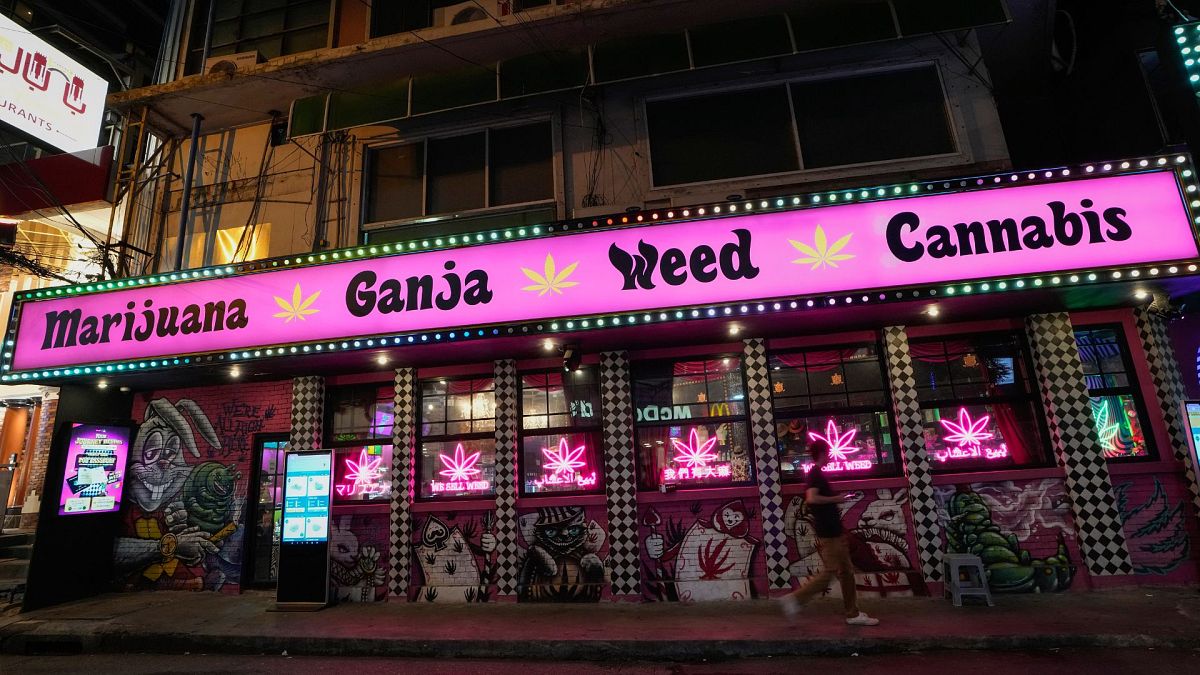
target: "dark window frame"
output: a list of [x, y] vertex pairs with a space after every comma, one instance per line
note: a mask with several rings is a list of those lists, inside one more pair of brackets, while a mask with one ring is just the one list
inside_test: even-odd
[[[278, 7], [238, 13], [223, 19], [215, 15], [213, 25], [215, 34], [219, 24], [235, 22], [237, 26], [237, 38], [228, 42], [210, 44], [210, 57], [225, 56], [240, 53], [260, 40], [277, 37], [283, 42], [289, 35], [325, 26], [325, 41], [322, 46], [313, 49], [293, 51], [282, 50], [276, 58], [328, 48], [333, 34], [335, 3], [331, 0], [299, 0], [292, 2], [286, 1]], [[198, 70], [192, 67], [192, 59], [202, 55], [207, 17], [207, 4], [196, 3], [191, 15], [191, 21], [185, 36], [186, 41], [180, 66], [183, 76], [201, 74], [204, 70], [204, 63], [197, 62]], [[241, 34], [246, 21], [276, 13], [281, 13], [285, 28], [248, 38]], [[325, 20], [286, 28], [288, 10], [300, 6], [315, 6], [325, 4]], [[232, 51], [227, 54], [220, 52], [232, 46]]]
[[[322, 431], [326, 447], [332, 451], [333, 471], [335, 476], [339, 470], [337, 462], [344, 457], [347, 449], [376, 445], [384, 447], [381, 455], [386, 463], [384, 476], [387, 477], [388, 493], [381, 498], [360, 500], [340, 499], [336, 493], [333, 494], [333, 505], [338, 506], [355, 506], [385, 504], [390, 498], [390, 459], [394, 451], [392, 431], [386, 436], [367, 436], [362, 438], [346, 439], [337, 439], [333, 423], [334, 411], [334, 402], [339, 392], [359, 389], [365, 392], [370, 387], [377, 391], [372, 404], [387, 403], [393, 406], [393, 430], [395, 425], [394, 412], [394, 389], [385, 382], [330, 387], [326, 392]], [[376, 425], [368, 424], [367, 433]]]
[[[742, 424], [747, 444], [747, 467], [749, 478], [745, 481], [731, 481], [726, 482], [710, 479], [692, 483], [676, 484], [673, 491], [684, 492], [726, 487], [742, 487], [757, 484], [757, 471], [749, 424], [748, 403], [745, 398], [747, 386], [743, 355], [739, 353], [718, 353], [634, 362], [630, 364], [631, 400], [635, 412], [633, 425], [637, 490], [654, 490], [662, 482], [656, 477], [653, 484], [643, 482], [643, 449], [640, 430], [644, 429], [705, 424], [703, 425]], [[697, 361], [705, 362], [724, 358], [736, 359], [743, 395], [743, 412], [735, 415], [696, 417], [680, 420], [638, 422], [636, 416], [638, 402], [633, 395], [636, 390], [638, 364], [659, 363], [674, 363]], [[708, 372], [705, 368], [705, 393], [707, 398], [708, 386]], [[728, 403], [729, 400], [711, 402], [706, 399], [705, 403]]]
[[[559, 369], [542, 369], [518, 373], [518, 447], [519, 459], [517, 463], [519, 497], [542, 498], [600, 494], [604, 493], [606, 473], [604, 469], [604, 428], [601, 410], [595, 411], [594, 422], [590, 424], [578, 424], [554, 427], [548, 427], [526, 429], [524, 425], [526, 417], [524, 409], [525, 377], [534, 375], [551, 374], [563, 372]], [[589, 436], [595, 443], [591, 451], [592, 469], [596, 471], [597, 482], [595, 487], [588, 489], [560, 490], [541, 492], [527, 492], [525, 488], [524, 461], [524, 442], [527, 437], [556, 435], [567, 436], [572, 434]], [[602, 407], [599, 368], [592, 366], [583, 366], [592, 370], [597, 401]], [[550, 418], [549, 412], [545, 417]]]
[[[883, 413], [892, 437], [891, 453], [893, 461], [889, 464], [876, 464], [873, 470], [844, 475], [843, 480], [852, 480], [893, 477], [901, 475], [904, 458], [895, 421], [884, 350], [882, 341], [827, 345], [772, 351], [768, 353], [768, 373], [775, 421], [821, 417], [831, 417]], [[849, 405], [850, 391], [846, 392], [846, 405], [839, 407], [830, 406], [806, 408], [784, 407], [776, 401], [774, 369], [769, 366], [771, 357], [778, 355], [849, 349], [869, 345], [873, 348], [880, 371], [883, 400], [879, 406], [865, 404]], [[781, 471], [781, 478], [786, 483], [802, 483], [805, 479], [803, 472], [794, 472], [790, 476]], [[839, 364], [844, 368], [846, 361], [845, 357], [839, 357]], [[881, 466], [889, 468], [880, 471]]]
[[[426, 395], [421, 384], [432, 380], [447, 384], [454, 381], [490, 379], [492, 383], [493, 404], [495, 405], [495, 381], [492, 375], [480, 373], [458, 377], [441, 377], [418, 380], [416, 401], [417, 405], [414, 467], [415, 477], [414, 502], [440, 502], [466, 500], [495, 500], [496, 495], [494, 482], [490, 491], [484, 494], [476, 495], [442, 496], [437, 495], [425, 496], [421, 493], [424, 480], [424, 453], [421, 446], [426, 442], [473, 441], [490, 439], [495, 440], [495, 430], [453, 434], [425, 434], [423, 430], [426, 422], [424, 418]], [[472, 417], [469, 422], [485, 419]], [[476, 392], [472, 387], [471, 393], [472, 398]], [[440, 424], [449, 424], [444, 418]], [[446, 399], [448, 394], [437, 396]], [[495, 412], [492, 419], [496, 421]], [[493, 449], [493, 463], [495, 454]]]
[[[1106, 462], [1133, 463], [1158, 461], [1159, 455], [1146, 407], [1135, 365], [1131, 356], [1129, 344], [1124, 325], [1119, 323], [1098, 323], [1073, 326], [1073, 335], [1077, 336], [1078, 332], [1089, 331], [1111, 330], [1116, 336], [1127, 384], [1119, 387], [1105, 387], [1094, 390], [1088, 387], [1089, 398], [1127, 395], [1132, 398], [1140, 422], [1143, 439], [1147, 452], [1146, 456], [1136, 457], [1105, 457]], [[1084, 379], [1086, 385], [1086, 375]]]

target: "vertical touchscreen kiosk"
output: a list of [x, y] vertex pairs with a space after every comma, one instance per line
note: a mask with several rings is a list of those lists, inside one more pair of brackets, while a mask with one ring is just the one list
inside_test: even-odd
[[294, 452], [286, 455], [281, 538], [277, 595], [277, 608], [284, 610], [316, 610], [325, 606], [329, 599], [329, 529], [331, 498], [331, 481], [332, 453], [329, 449], [310, 452]]
[[1187, 434], [1189, 443], [1189, 461], [1195, 475], [1200, 476], [1200, 400], [1188, 400], [1183, 403], [1183, 420], [1186, 425]]

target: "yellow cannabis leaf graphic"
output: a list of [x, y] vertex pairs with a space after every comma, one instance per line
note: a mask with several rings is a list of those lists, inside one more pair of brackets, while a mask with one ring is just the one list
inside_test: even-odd
[[285, 318], [285, 324], [295, 319], [305, 320], [306, 316], [314, 314], [320, 311], [311, 307], [322, 292], [318, 291], [303, 299], [301, 286], [297, 283], [293, 291], [291, 302], [278, 296], [274, 296], [274, 301], [284, 310], [273, 315], [276, 318]]
[[838, 267], [837, 262], [843, 261], [856, 257], [852, 254], [839, 253], [849, 242], [853, 233], [848, 234], [835, 241], [832, 245], [828, 245], [826, 234], [822, 227], [818, 225], [815, 231], [815, 240], [812, 246], [793, 240], [789, 240], [792, 246], [806, 255], [791, 262], [798, 264], [811, 264], [811, 269], [815, 270], [823, 266]]
[[540, 274], [530, 269], [523, 267], [521, 268], [524, 274], [536, 283], [522, 288], [523, 291], [539, 291], [539, 297], [551, 292], [562, 294], [562, 289], [577, 286], [578, 282], [567, 280], [578, 266], [578, 262], [571, 263], [561, 271], [557, 271], [552, 255], [547, 254], [544, 267], [544, 274]]

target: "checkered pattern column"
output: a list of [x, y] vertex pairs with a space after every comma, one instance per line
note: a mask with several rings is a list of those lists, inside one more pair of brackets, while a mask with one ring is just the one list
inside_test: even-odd
[[612, 595], [617, 596], [636, 595], [640, 589], [640, 572], [637, 519], [636, 470], [634, 450], [634, 427], [635, 417], [632, 401], [628, 358], [624, 352], [602, 352], [600, 377], [603, 412], [607, 507], [610, 548], [608, 561], [611, 569]]
[[1065, 312], [1027, 316], [1026, 327], [1033, 349], [1044, 405], [1049, 417], [1052, 441], [1059, 465], [1063, 468], [1079, 535], [1080, 549], [1090, 572], [1095, 575], [1131, 574], [1133, 570], [1106, 462], [1098, 442], [1092, 410], [1070, 318]]
[[495, 467], [497, 563], [498, 593], [502, 596], [512, 596], [516, 594], [520, 555], [518, 539], [519, 526], [516, 511], [517, 489], [517, 429], [518, 393], [516, 362], [512, 360], [497, 360], [494, 365], [496, 408], [496, 420], [495, 439], [496, 444]]
[[1184, 464], [1189, 485], [1198, 514], [1200, 514], [1200, 485], [1187, 455], [1190, 450], [1187, 437], [1188, 429], [1181, 412], [1182, 401], [1186, 398], [1185, 389], [1178, 364], [1167, 331], [1166, 320], [1146, 307], [1135, 308], [1135, 320], [1148, 363], [1151, 380], [1166, 427], [1170, 443], [1175, 456]]
[[323, 445], [324, 387], [324, 379], [318, 375], [293, 378], [292, 386], [291, 423], [289, 441], [289, 451], [303, 451], [320, 449]]
[[781, 479], [766, 346], [764, 339], [743, 339], [743, 361], [751, 436], [754, 452], [762, 518], [763, 538], [769, 589], [787, 589], [790, 576], [781, 488]]
[[924, 443], [923, 422], [916, 386], [915, 375], [906, 332], [902, 325], [883, 328], [883, 340], [897, 436], [904, 458], [905, 473], [908, 483], [908, 494], [917, 546], [923, 577], [928, 582], [942, 581], [942, 537], [932, 479], [932, 474]]
[[414, 498], [414, 466], [417, 411], [416, 370], [412, 368], [397, 368], [394, 373], [394, 413], [392, 435], [391, 495], [390, 514], [390, 549], [388, 587], [389, 597], [406, 601], [411, 578], [412, 546], [412, 520], [410, 508]]

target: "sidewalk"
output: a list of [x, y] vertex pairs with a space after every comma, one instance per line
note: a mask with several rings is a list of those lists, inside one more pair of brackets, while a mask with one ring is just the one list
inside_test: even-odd
[[821, 598], [806, 610], [795, 628], [784, 624], [773, 601], [678, 604], [523, 605], [513, 604], [455, 605], [393, 603], [347, 604], [312, 613], [272, 612], [273, 594], [249, 593], [240, 596], [174, 592], [112, 594], [25, 614], [0, 618], [0, 653], [150, 652], [155, 653], [277, 653], [325, 655], [546, 660], [689, 661], [775, 656], [840, 655], [957, 649], [1038, 649], [1076, 647], [1200, 648], [1200, 592], [1193, 588], [1139, 588], [1092, 592], [997, 597], [995, 608], [973, 605], [955, 609], [947, 600], [924, 598], [877, 600], [863, 606], [884, 621], [878, 628], [848, 627], [841, 620], [839, 602]]

